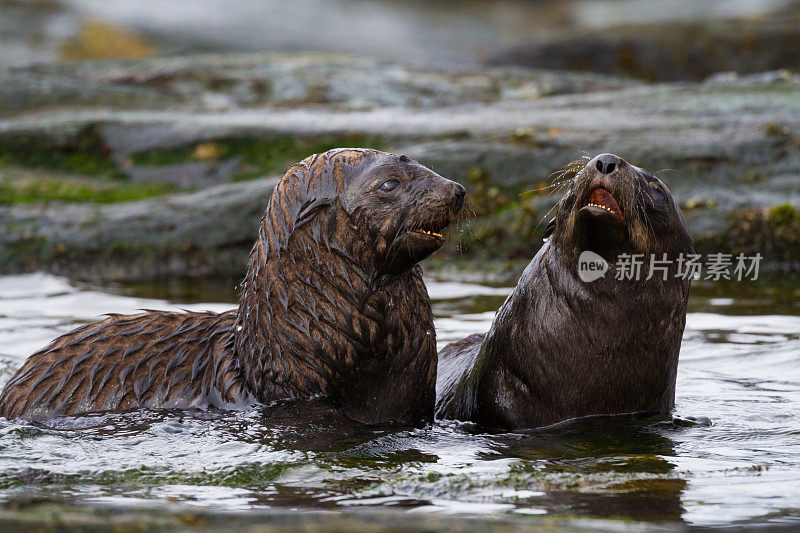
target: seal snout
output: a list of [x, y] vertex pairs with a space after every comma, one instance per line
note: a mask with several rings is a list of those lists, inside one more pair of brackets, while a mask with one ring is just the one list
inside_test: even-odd
[[607, 153], [595, 156], [594, 163], [594, 167], [602, 174], [612, 174], [620, 165], [620, 158], [614, 154]]
[[437, 215], [417, 225], [411, 231], [415, 233], [420, 233], [440, 239], [444, 239], [442, 233], [451, 223], [455, 217], [460, 211], [463, 205], [466, 194], [466, 188], [455, 182], [450, 182], [451, 193], [451, 197], [447, 206]]
[[453, 199], [451, 201], [450, 209], [453, 216], [459, 213], [463, 205], [466, 194], [466, 189], [461, 185], [455, 182], [452, 182], [454, 187]]
[[438, 214], [418, 225], [412, 231], [419, 232], [440, 238], [443, 238], [442, 232], [453, 220], [460, 211], [463, 206], [466, 193], [466, 189], [458, 183], [446, 179], [447, 184], [441, 188], [444, 192], [441, 197], [441, 206], [442, 208]]
[[620, 203], [622, 197], [628, 198], [624, 193], [627, 183], [628, 173], [624, 170], [629, 167], [625, 160], [616, 155], [609, 153], [605, 153], [597, 156], [587, 163], [584, 172], [588, 183], [584, 189], [583, 201], [578, 204], [581, 212], [598, 217], [609, 217], [618, 222], [624, 222], [625, 218]]

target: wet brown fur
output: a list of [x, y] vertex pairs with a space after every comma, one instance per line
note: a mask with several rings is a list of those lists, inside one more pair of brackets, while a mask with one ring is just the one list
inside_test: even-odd
[[[98, 411], [143, 408], [229, 407], [288, 398], [328, 397], [354, 419], [365, 422], [393, 421], [413, 424], [432, 418], [436, 372], [435, 336], [430, 305], [420, 269], [413, 255], [404, 255], [391, 236], [425, 224], [427, 219], [449, 220], [461, 205], [437, 189], [461, 188], [405, 158], [371, 150], [341, 149], [311, 156], [288, 170], [276, 187], [260, 226], [243, 283], [239, 309], [220, 314], [212, 313], [150, 311], [130, 316], [114, 315], [61, 336], [43, 350], [31, 356], [8, 383], [0, 397], [0, 415], [36, 419]], [[368, 205], [343, 199], [350, 184], [377, 164], [379, 172], [408, 176], [402, 206], [376, 223]]]

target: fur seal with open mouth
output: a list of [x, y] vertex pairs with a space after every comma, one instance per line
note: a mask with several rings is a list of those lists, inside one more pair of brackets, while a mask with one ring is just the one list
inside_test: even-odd
[[[517, 286], [499, 310], [488, 333], [473, 335], [445, 347], [439, 354], [436, 418], [472, 421], [485, 426], [511, 429], [540, 427], [579, 417], [640, 412], [667, 413], [674, 405], [677, 364], [685, 320], [690, 280], [679, 272], [681, 258], [693, 253], [693, 243], [680, 209], [666, 186], [656, 176], [609, 153], [594, 157], [573, 179], [569, 190], [557, 206], [557, 214], [544, 232], [547, 240], [523, 272]], [[625, 258], [642, 262], [641, 277], [619, 276], [618, 260]], [[581, 254], [589, 254], [598, 268], [607, 267], [608, 272], [581, 277], [579, 270]], [[661, 269], [648, 280], [651, 259]]]
[[294, 398], [326, 397], [354, 420], [368, 423], [391, 422], [416, 425], [433, 419], [437, 357], [431, 307], [418, 263], [444, 244], [443, 231], [462, 207], [465, 189], [404, 156], [364, 149], [337, 149], [308, 157], [288, 170], [276, 186], [260, 226], [244, 280], [239, 308], [225, 313], [149, 311], [131, 316], [112, 315], [59, 337], [41, 351], [30, 356], [0, 395], [0, 415], [40, 420], [97, 411], [149, 408], [231, 407]]

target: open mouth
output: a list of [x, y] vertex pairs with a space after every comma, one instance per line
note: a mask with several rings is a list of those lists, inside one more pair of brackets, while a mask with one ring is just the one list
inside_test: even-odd
[[421, 229], [417, 229], [419, 230], [414, 230], [415, 233], [423, 234], [435, 237], [442, 238], [443, 238], [443, 235], [437, 232]]
[[431, 221], [421, 224], [417, 227], [411, 230], [410, 233], [418, 234], [437, 239], [444, 239], [442, 232], [443, 232], [450, 222], [450, 217], [444, 217], [439, 219]]
[[608, 190], [602, 188], [598, 188], [593, 190], [586, 206], [581, 210], [597, 211], [602, 210], [609, 213], [624, 222], [624, 218], [620, 208], [613, 196]]

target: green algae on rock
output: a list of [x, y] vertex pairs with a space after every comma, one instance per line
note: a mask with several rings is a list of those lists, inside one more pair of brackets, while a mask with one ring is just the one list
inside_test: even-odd
[[701, 235], [697, 240], [699, 250], [730, 253], [735, 255], [742, 254], [749, 256], [760, 254], [766, 264], [780, 270], [797, 270], [800, 266], [800, 215], [794, 205], [782, 202], [767, 209], [761, 208], [749, 208], [727, 214], [725, 229], [716, 234]]

